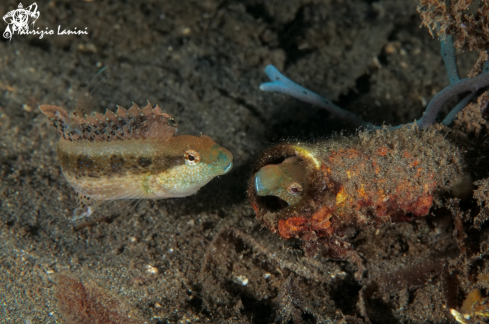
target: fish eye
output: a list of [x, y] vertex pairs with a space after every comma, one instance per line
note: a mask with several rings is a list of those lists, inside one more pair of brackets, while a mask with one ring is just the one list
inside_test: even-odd
[[294, 195], [299, 195], [303, 191], [302, 187], [299, 183], [295, 182], [292, 182], [287, 188], [288, 192]]
[[194, 150], [187, 150], [185, 153], [184, 158], [185, 156], [185, 163], [189, 165], [195, 165], [199, 163], [201, 159], [200, 154]]

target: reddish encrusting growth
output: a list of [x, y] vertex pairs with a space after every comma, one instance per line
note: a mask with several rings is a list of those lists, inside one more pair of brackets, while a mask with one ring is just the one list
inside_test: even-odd
[[258, 160], [253, 175], [264, 166], [278, 163], [291, 156], [297, 156], [306, 163], [307, 180], [304, 186], [304, 193], [299, 203], [287, 206], [276, 197], [256, 195], [256, 188], [251, 181], [248, 193], [251, 204], [258, 218], [283, 239], [298, 238], [303, 241], [303, 248], [307, 254], [316, 254], [321, 246], [329, 248], [325, 255], [332, 258], [348, 258], [359, 266], [358, 279], [363, 269], [360, 258], [347, 241], [347, 233], [354, 229], [374, 228], [392, 222], [427, 215], [434, 203], [436, 197], [441, 193], [450, 191], [451, 185], [462, 172], [463, 167], [459, 150], [444, 138], [440, 132], [432, 130], [424, 131], [402, 129], [394, 131], [361, 132], [358, 137], [339, 138], [319, 143], [284, 143], [278, 144], [264, 151]]
[[86, 282], [61, 274], [58, 278], [58, 291], [56, 295], [58, 302], [58, 309], [61, 314], [67, 323], [78, 324], [141, 324], [147, 322], [140, 318], [130, 306], [92, 282]]
[[294, 237], [303, 233], [314, 232], [318, 237], [329, 236], [333, 234], [334, 230], [330, 220], [331, 219], [333, 210], [327, 207], [322, 207], [320, 210], [313, 214], [310, 218], [304, 217], [291, 217], [284, 220], [279, 220], [278, 227], [278, 233], [282, 238], [287, 239]]
[[[437, 185], [433, 174], [428, 174], [426, 179], [420, 179], [425, 173], [422, 168], [416, 168], [416, 174], [410, 179], [396, 178], [388, 180], [394, 183], [390, 192], [385, 193], [383, 189], [386, 178], [374, 178], [372, 183], [362, 183], [361, 173], [372, 172], [378, 176], [380, 172], [379, 164], [383, 164], [387, 161], [377, 161], [377, 159], [387, 159], [392, 150], [383, 147], [375, 152], [374, 156], [369, 157], [354, 149], [342, 149], [331, 152], [325, 163], [321, 167], [327, 188], [332, 192], [338, 191], [336, 195], [336, 205], [332, 207], [322, 207], [310, 217], [290, 217], [285, 220], [281, 219], [278, 223], [278, 233], [282, 238], [287, 239], [313, 230], [317, 237], [330, 236], [334, 233], [334, 225], [330, 222], [334, 215], [342, 215], [347, 218], [351, 215], [371, 207], [375, 210], [375, 218], [381, 218], [399, 216], [410, 213], [414, 216], [424, 216], [428, 214], [433, 202], [433, 195]], [[343, 169], [350, 181], [359, 182], [353, 195], [347, 193], [344, 186], [333, 180], [335, 176], [332, 170]], [[406, 159], [407, 164], [414, 168], [419, 164], [408, 151], [401, 153], [401, 158]], [[348, 169], [344, 169], [346, 159], [354, 166]], [[394, 165], [394, 169], [398, 169], [399, 174], [403, 174], [401, 168]]]

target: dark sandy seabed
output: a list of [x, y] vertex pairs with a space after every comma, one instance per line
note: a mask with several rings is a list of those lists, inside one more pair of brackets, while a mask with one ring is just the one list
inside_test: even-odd
[[[297, 241], [283, 241], [258, 222], [246, 200], [247, 183], [252, 164], [261, 150], [280, 139], [319, 139], [341, 131], [354, 133], [354, 129], [322, 111], [282, 95], [260, 92], [258, 84], [268, 81], [262, 69], [270, 63], [299, 83], [375, 123], [400, 124], [420, 117], [427, 101], [449, 83], [436, 40], [421, 25], [414, 1], [321, 1], [317, 0], [227, 1], [40, 1], [37, 28], [88, 28], [89, 36], [13, 36], [11, 41], [1, 38], [0, 50], [0, 323], [64, 323], [66, 318], [91, 307], [93, 319], [110, 310], [119, 323], [275, 323], [363, 323], [368, 319], [374, 323], [454, 323], [448, 309], [459, 307], [470, 289], [461, 273], [449, 268], [459, 257], [452, 213], [442, 208], [425, 217], [375, 230], [356, 232], [350, 240], [368, 268], [362, 283], [353, 278], [356, 267], [347, 262], [305, 257]], [[72, 112], [77, 106], [88, 112], [115, 109], [115, 105], [145, 104], [147, 99], [178, 120], [180, 134], [207, 134], [234, 154], [234, 170], [203, 187], [195, 196], [171, 200], [105, 203], [90, 219], [73, 222], [74, 193], [61, 174], [56, 155], [57, 133], [37, 107], [41, 104], [56, 104]], [[464, 224], [473, 252], [487, 237], [487, 225], [475, 231], [468, 223]], [[478, 55], [468, 52], [458, 54], [461, 75], [465, 77]], [[487, 272], [488, 261], [475, 257], [470, 275]], [[82, 298], [68, 311], [57, 300], [75, 295], [77, 290]], [[17, 0], [0, 3], [0, 15], [18, 7]], [[478, 205], [469, 198], [460, 204], [463, 211], [477, 210]], [[472, 175], [475, 181], [488, 176], [482, 171]]]

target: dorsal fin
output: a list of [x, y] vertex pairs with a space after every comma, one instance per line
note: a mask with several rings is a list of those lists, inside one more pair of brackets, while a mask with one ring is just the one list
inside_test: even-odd
[[100, 141], [153, 138], [154, 139], [165, 140], [174, 135], [177, 130], [175, 120], [170, 116], [162, 112], [157, 104], [153, 109], [148, 101], [148, 106], [141, 109], [135, 104], [128, 110], [122, 107], [118, 106], [117, 114], [107, 110], [106, 114], [95, 113], [81, 117], [73, 115], [69, 116], [63, 108], [57, 106], [47, 105], [40, 106], [40, 110], [52, 121], [60, 136], [67, 140], [74, 141]]

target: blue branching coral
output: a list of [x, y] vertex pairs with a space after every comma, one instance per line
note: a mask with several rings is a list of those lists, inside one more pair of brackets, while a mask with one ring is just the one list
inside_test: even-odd
[[[434, 96], [429, 103], [422, 117], [414, 122], [421, 129], [426, 128], [434, 122], [444, 104], [451, 98], [468, 92], [469, 94], [462, 99], [443, 120], [442, 124], [447, 125], [451, 124], [459, 111], [463, 109], [478, 92], [482, 88], [489, 86], [489, 64], [486, 62], [481, 73], [478, 76], [461, 79], [458, 72], [455, 55], [455, 50], [452, 43], [452, 36], [446, 36], [441, 41], [441, 51], [447, 71], [450, 84]], [[265, 72], [272, 82], [260, 84], [260, 90], [265, 91], [276, 92], [285, 94], [323, 109], [356, 126], [360, 126], [369, 129], [381, 129], [382, 127], [363, 120], [354, 114], [339, 107], [329, 100], [299, 85], [286, 77], [282, 74], [272, 65], [267, 65]], [[388, 126], [389, 129], [395, 129], [405, 125]]]

